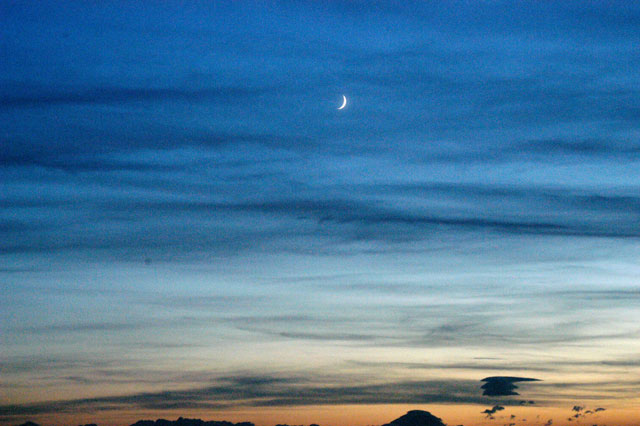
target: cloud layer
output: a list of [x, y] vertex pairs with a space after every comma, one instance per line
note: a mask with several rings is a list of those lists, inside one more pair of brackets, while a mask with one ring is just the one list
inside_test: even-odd
[[[89, 409], [144, 409], [368, 403], [470, 403], [496, 407], [495, 397], [513, 396], [517, 377], [541, 377], [518, 399], [552, 405], [583, 396], [633, 405], [640, 386], [627, 378], [639, 371], [638, 336], [640, 181], [639, 75], [640, 9], [633, 2], [520, 2], [366, 4], [357, 2], [240, 4], [235, 2], [141, 4], [137, 3], [24, 2], [0, 4], [0, 282], [0, 326], [6, 415]], [[246, 375], [287, 379], [248, 383], [237, 378], [209, 381], [243, 369]], [[67, 398], [56, 403], [34, 403], [53, 390]], [[313, 366], [337, 371], [326, 382]], [[477, 380], [490, 375], [483, 397]], [[349, 98], [348, 108], [337, 110], [343, 94]], [[307, 381], [291, 372], [312, 370]]]
[[[147, 409], [156, 410], [179, 409], [218, 409], [241, 406], [266, 407], [284, 407], [314, 405], [332, 405], [396, 403], [409, 404], [450, 403], [486, 403], [487, 400], [479, 395], [476, 383], [469, 381], [418, 381], [392, 382], [363, 385], [322, 385], [314, 382], [313, 378], [297, 377], [244, 376], [222, 378], [214, 385], [184, 390], [141, 393], [122, 396], [87, 398], [63, 401], [18, 405], [0, 405], [0, 416], [36, 415], [45, 413], [82, 412], [125, 409]], [[518, 401], [511, 401], [515, 406]]]

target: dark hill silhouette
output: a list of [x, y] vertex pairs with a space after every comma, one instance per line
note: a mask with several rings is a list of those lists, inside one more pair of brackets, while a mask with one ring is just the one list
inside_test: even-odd
[[181, 417], [174, 421], [162, 419], [159, 419], [155, 421], [151, 420], [141, 420], [131, 425], [132, 426], [255, 426], [252, 422], [246, 422], [234, 423], [226, 421], [204, 421], [200, 419], [191, 419]]
[[[28, 421], [24, 423], [17, 426], [40, 426], [40, 425], [31, 421]], [[78, 425], [79, 426], [98, 426], [94, 423], [90, 423], [92, 424]]]
[[445, 426], [441, 419], [437, 417], [426, 411], [418, 410], [413, 410], [408, 412], [404, 415], [383, 426]]
[[[234, 423], [226, 421], [204, 421], [200, 419], [191, 419], [181, 417], [174, 421], [162, 419], [152, 420], [140, 420], [130, 426], [256, 426], [250, 422], [244, 422]], [[39, 424], [29, 421], [18, 426], [40, 426]], [[86, 426], [98, 426], [94, 424], [87, 424]]]

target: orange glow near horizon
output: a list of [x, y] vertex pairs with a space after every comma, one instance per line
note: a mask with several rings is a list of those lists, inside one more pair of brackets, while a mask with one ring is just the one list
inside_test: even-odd
[[[486, 407], [478, 405], [404, 404], [379, 404], [377, 405], [351, 405], [257, 408], [250, 407], [213, 411], [184, 410], [146, 411], [108, 411], [78, 414], [57, 414], [33, 416], [24, 416], [25, 421], [29, 419], [45, 426], [51, 425], [97, 423], [98, 425], [125, 426], [142, 419], [153, 420], [160, 418], [172, 420], [182, 417], [235, 422], [249, 421], [259, 426], [272, 426], [277, 424], [306, 425], [316, 423], [322, 426], [360, 426], [379, 425], [388, 423], [411, 410], [424, 410], [442, 419], [444, 423], [450, 426], [460, 425], [471, 426], [500, 426], [507, 424], [543, 426], [549, 419], [553, 419], [553, 425], [581, 425], [604, 424], [620, 426], [638, 426], [638, 411], [632, 408], [610, 409], [576, 421], [567, 420], [573, 413], [570, 406], [561, 408], [553, 407], [514, 407], [506, 406], [504, 410], [496, 414], [494, 419], [488, 419], [482, 412]], [[586, 408], [596, 408], [590, 405]], [[512, 420], [511, 415], [516, 415]]]

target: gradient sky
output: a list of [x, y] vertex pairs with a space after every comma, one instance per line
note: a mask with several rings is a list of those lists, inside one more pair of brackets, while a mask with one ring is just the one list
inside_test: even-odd
[[[413, 408], [427, 409], [450, 424], [500, 424], [528, 417], [528, 424], [566, 424], [574, 405], [607, 409], [572, 422], [633, 424], [640, 398], [640, 6], [630, 1], [520, 2], [509, 1], [421, 2], [69, 2], [5, 0], [0, 5], [0, 420], [12, 423], [32, 419], [47, 423], [106, 419], [118, 425], [144, 417], [197, 416], [210, 419], [249, 420], [265, 426], [284, 421], [356, 426], [385, 423]], [[488, 376], [517, 376], [542, 380], [518, 383], [517, 396], [483, 396], [480, 380]], [[493, 421], [480, 412], [495, 405], [506, 406]], [[338, 112], [343, 93], [350, 102]]]

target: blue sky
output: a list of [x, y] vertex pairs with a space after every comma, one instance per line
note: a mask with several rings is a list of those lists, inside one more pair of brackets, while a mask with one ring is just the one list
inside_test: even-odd
[[[540, 404], [553, 407], [585, 398], [623, 408], [637, 404], [638, 338], [640, 183], [639, 7], [631, 2], [327, 2], [145, 2], [4, 2], [0, 7], [0, 261], [4, 415], [48, 412], [28, 404], [61, 399], [72, 404], [123, 404], [134, 410], [141, 392], [167, 396], [166, 407], [193, 409], [192, 400], [161, 392], [193, 388], [199, 402], [224, 394], [224, 409], [239, 404], [301, 405], [351, 403], [353, 394], [365, 401], [372, 383], [404, 391], [384, 393], [376, 402], [491, 404], [481, 393], [479, 379], [493, 375], [535, 377], [544, 382], [520, 385]], [[243, 386], [256, 380], [269, 391], [237, 400], [216, 386]], [[307, 386], [313, 398], [295, 400], [289, 387]], [[338, 111], [343, 94], [350, 100], [346, 109]], [[313, 389], [344, 389], [328, 395]], [[358, 390], [339, 387], [356, 381]]]

